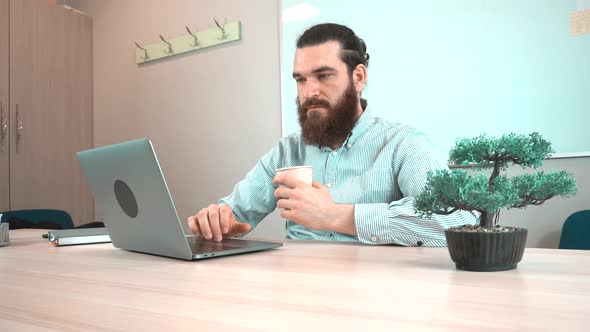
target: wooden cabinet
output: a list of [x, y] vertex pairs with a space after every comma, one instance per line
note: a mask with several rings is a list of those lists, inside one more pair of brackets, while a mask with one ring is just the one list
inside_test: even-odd
[[[4, 73], [0, 63], [0, 96], [6, 84], [9, 88], [9, 98], [5, 103], [9, 105], [8, 154], [2, 154], [2, 165], [0, 203], [3, 210], [13, 210], [47, 208], [65, 210], [71, 215], [75, 223], [79, 224], [93, 221], [93, 207], [91, 194], [85, 182], [75, 155], [77, 151], [92, 147], [92, 27], [91, 18], [41, 0], [0, 0], [2, 11], [0, 24], [5, 26], [8, 21], [10, 29], [2, 27], [1, 31], [9, 31], [9, 47], [0, 47], [0, 61], [7, 57], [9, 65], [8, 74]], [[0, 46], [4, 41], [0, 33]], [[8, 195], [8, 209], [5, 203]]]

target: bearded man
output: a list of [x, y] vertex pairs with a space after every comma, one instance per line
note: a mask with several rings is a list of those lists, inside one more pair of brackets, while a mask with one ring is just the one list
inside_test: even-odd
[[[301, 132], [281, 139], [277, 146], [261, 158], [243, 180], [237, 183], [232, 193], [218, 202], [200, 210], [197, 214], [188, 218], [189, 227], [194, 234], [215, 241], [247, 233], [276, 208], [282, 209], [280, 216], [286, 219], [287, 239], [328, 240], [410, 246], [446, 246], [444, 228], [477, 223], [477, 215], [460, 210], [450, 215], [435, 215], [430, 219], [422, 219], [414, 212], [413, 201], [425, 185], [428, 172], [448, 167], [438, 159], [435, 148], [423, 133], [410, 126], [394, 123], [372, 116], [366, 100], [360, 97], [367, 81], [369, 56], [365, 42], [348, 27], [336, 24], [327, 23], [314, 26], [305, 31], [298, 40], [294, 61], [293, 77], [297, 84], [297, 106]], [[310, 185], [286, 174], [275, 172], [281, 167], [312, 165], [314, 182]]]

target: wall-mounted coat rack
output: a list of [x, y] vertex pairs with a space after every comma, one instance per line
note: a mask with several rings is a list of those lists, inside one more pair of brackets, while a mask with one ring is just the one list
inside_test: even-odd
[[221, 24], [215, 18], [214, 20], [217, 27], [205, 30], [193, 32], [188, 26], [186, 28], [187, 34], [171, 38], [167, 38], [162, 35], [159, 36], [160, 40], [159, 42], [145, 45], [141, 45], [135, 41], [136, 51], [136, 63], [139, 64], [172, 56], [202, 49], [213, 46], [235, 41], [240, 40], [241, 36], [241, 26], [239, 21]]

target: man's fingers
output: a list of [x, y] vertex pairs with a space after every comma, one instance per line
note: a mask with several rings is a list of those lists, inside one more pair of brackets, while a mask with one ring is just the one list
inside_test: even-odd
[[187, 220], [189, 227], [195, 235], [199, 235], [208, 240], [221, 241], [224, 236], [229, 237], [246, 233], [251, 230], [251, 226], [246, 223], [239, 223], [233, 215], [233, 212], [230, 206], [223, 204], [219, 205], [212, 204], [205, 208], [199, 211], [197, 215], [189, 217]]
[[288, 174], [279, 174], [274, 177], [273, 182], [275, 184], [281, 185], [285, 186], [289, 188], [295, 188], [300, 187], [304, 185], [308, 185], [306, 183], [299, 180], [295, 177]]
[[296, 208], [297, 202], [293, 200], [287, 199], [279, 199], [277, 202], [277, 207], [283, 209], [290, 209], [288, 210], [294, 209]]
[[212, 239], [216, 241], [221, 241], [222, 239], [222, 233], [221, 229], [220, 220], [219, 207], [216, 205], [212, 204], [208, 207], [209, 215], [209, 224], [211, 229], [212, 235]]
[[293, 220], [294, 218], [294, 212], [291, 210], [284, 210], [280, 212], [280, 217], [286, 219]]
[[205, 239], [210, 239], [212, 238], [212, 234], [211, 229], [209, 223], [209, 214], [208, 209], [203, 209], [197, 214], [198, 223], [201, 233]]
[[291, 198], [293, 191], [294, 190], [286, 187], [279, 187], [275, 190], [274, 194], [275, 198], [279, 199], [284, 198]]
[[194, 235], [198, 237], [201, 235], [199, 229], [197, 220], [197, 216], [196, 215], [194, 216], [190, 216], [187, 220], [187, 221], [189, 228]]
[[233, 219], [233, 215], [232, 211], [230, 207], [226, 205], [221, 205], [219, 209], [220, 211], [220, 222], [221, 230], [224, 235], [228, 233], [229, 231], [230, 223]]

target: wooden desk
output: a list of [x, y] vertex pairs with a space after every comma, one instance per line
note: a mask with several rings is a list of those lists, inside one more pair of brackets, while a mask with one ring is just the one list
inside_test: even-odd
[[0, 331], [84, 331], [91, 330], [114, 331], [300, 331], [501, 331], [590, 331], [590, 251], [569, 251], [546, 249], [527, 249], [518, 270], [488, 273], [456, 271], [445, 248], [428, 248], [380, 247], [320, 242], [285, 241], [284, 247], [271, 251], [190, 262], [124, 251], [107, 244], [64, 247], [51, 247], [40, 231], [11, 231], [11, 246], [0, 248]]

